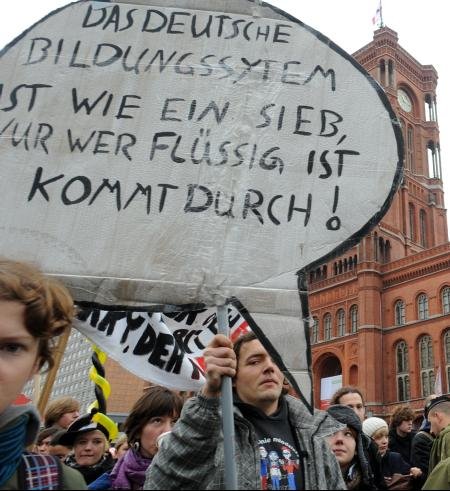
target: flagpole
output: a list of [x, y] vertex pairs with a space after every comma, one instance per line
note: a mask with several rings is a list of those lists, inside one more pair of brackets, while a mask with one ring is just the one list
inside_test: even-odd
[[[225, 487], [228, 490], [234, 490], [238, 489], [237, 481], [234, 443], [235, 439], [234, 434], [234, 415], [233, 408], [232, 381], [231, 377], [225, 376], [222, 378], [221, 397], [222, 419], [224, 450]], [[226, 305], [219, 305], [217, 309], [218, 332], [229, 337], [229, 333], [228, 310]]]
[[384, 27], [383, 17], [382, 0], [380, 0], [379, 9], [380, 7], [380, 28]]

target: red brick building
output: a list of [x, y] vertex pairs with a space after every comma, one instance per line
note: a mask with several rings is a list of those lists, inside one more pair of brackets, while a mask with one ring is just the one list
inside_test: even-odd
[[450, 249], [443, 189], [436, 99], [437, 73], [432, 65], [422, 65], [399, 45], [397, 33], [385, 26], [374, 33], [373, 41], [352, 55], [383, 87], [401, 123], [405, 149], [404, 178], [388, 212], [374, 230], [343, 256], [327, 262], [309, 273], [309, 303], [315, 326], [311, 328], [315, 404], [319, 407], [321, 382], [323, 378], [342, 375], [342, 385], [358, 385], [365, 394], [369, 412], [387, 418], [397, 406], [407, 400], [419, 414], [425, 397], [434, 391], [436, 376], [441, 375], [443, 393], [450, 392]]

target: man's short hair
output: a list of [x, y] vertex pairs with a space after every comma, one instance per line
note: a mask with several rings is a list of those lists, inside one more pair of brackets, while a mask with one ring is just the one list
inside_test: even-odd
[[363, 395], [361, 391], [361, 390], [356, 387], [352, 386], [343, 386], [335, 392], [332, 396], [330, 400], [330, 405], [332, 405], [341, 404], [340, 399], [342, 396], [355, 393], [359, 395], [361, 398], [363, 405], [365, 405], [365, 403]]
[[402, 421], [410, 421], [414, 420], [414, 413], [412, 409], [408, 406], [400, 406], [395, 409], [395, 410], [392, 416], [390, 427], [394, 429], [401, 425]]
[[250, 331], [242, 335], [237, 338], [233, 345], [233, 349], [235, 353], [237, 362], [239, 359], [240, 351], [242, 347], [242, 345], [252, 341], [258, 339], [254, 332]]

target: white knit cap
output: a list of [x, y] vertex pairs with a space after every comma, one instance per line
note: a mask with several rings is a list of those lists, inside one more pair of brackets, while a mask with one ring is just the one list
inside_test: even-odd
[[377, 431], [383, 428], [384, 428], [388, 429], [388, 425], [386, 421], [381, 418], [375, 417], [370, 417], [366, 419], [365, 419], [362, 424], [363, 430], [364, 433], [370, 437]]

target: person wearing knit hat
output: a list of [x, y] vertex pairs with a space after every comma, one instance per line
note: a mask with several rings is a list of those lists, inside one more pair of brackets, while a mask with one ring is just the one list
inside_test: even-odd
[[327, 411], [335, 420], [346, 425], [346, 428], [333, 434], [328, 440], [329, 445], [340, 465], [343, 477], [348, 489], [353, 490], [373, 490], [377, 489], [373, 482], [364, 450], [366, 437], [362, 430], [362, 425], [360, 420], [356, 413], [348, 406], [337, 404], [329, 407]]
[[[363, 430], [366, 435], [374, 440], [378, 447], [379, 453], [381, 457], [381, 466], [383, 475], [388, 486], [388, 488], [394, 474], [400, 474], [406, 476], [410, 476], [411, 486], [413, 482], [411, 479], [419, 478], [422, 473], [419, 468], [413, 467], [402, 458], [401, 454], [397, 452], [393, 452], [388, 449], [388, 442], [389, 428], [387, 423], [384, 419], [377, 417], [368, 417], [362, 424]], [[408, 480], [408, 477], [403, 478]]]
[[[362, 390], [355, 386], [348, 385], [350, 386], [343, 386], [335, 392], [331, 398], [330, 405], [342, 404], [351, 408], [357, 415], [361, 421], [365, 421], [366, 404]], [[369, 438], [364, 449], [365, 455], [369, 465], [369, 472], [372, 477], [373, 475], [373, 482], [378, 489], [385, 489], [385, 481], [381, 471], [381, 466], [379, 461], [378, 448], [374, 441]]]
[[370, 417], [363, 421], [362, 426], [364, 433], [368, 436], [372, 438], [375, 433], [379, 430], [383, 428], [384, 428], [388, 429], [388, 425], [386, 421], [381, 418], [375, 417]]

